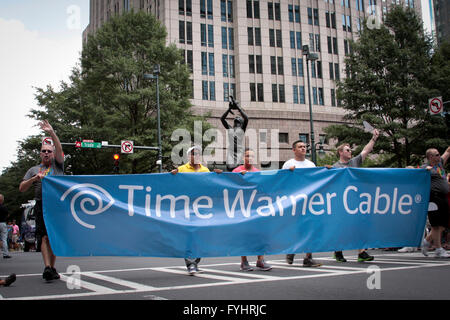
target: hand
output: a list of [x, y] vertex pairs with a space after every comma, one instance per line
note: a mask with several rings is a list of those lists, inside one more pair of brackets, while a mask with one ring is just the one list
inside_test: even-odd
[[328, 169], [332, 169], [332, 166], [330, 165], [324, 165], [324, 167]]
[[44, 120], [39, 123], [41, 129], [46, 132], [50, 133], [54, 131], [52, 127], [48, 121], [49, 120]]
[[240, 172], [243, 176], [244, 175], [248, 172], [245, 170], [244, 170]]
[[178, 173], [178, 169], [175, 169], [170, 172], [170, 173], [174, 175]]
[[220, 169], [214, 169], [213, 171], [218, 174], [222, 173], [224, 171]]
[[294, 171], [295, 170], [295, 166], [291, 166], [289, 169], [289, 170]]
[[376, 129], [374, 129], [372, 133], [372, 140], [375, 141], [377, 140], [379, 135], [379, 131]]

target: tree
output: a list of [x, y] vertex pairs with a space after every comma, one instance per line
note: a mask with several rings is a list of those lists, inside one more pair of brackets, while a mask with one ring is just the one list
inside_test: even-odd
[[[189, 100], [192, 91], [189, 71], [184, 62], [182, 52], [173, 44], [166, 46], [166, 30], [154, 16], [141, 12], [135, 13], [131, 11], [115, 17], [101, 27], [96, 33], [89, 36], [82, 52], [80, 69], [74, 69], [70, 84], [63, 83], [60, 92], [56, 92], [50, 87], [39, 89], [36, 98], [44, 110], [32, 110], [33, 115], [36, 119], [49, 118], [63, 141], [74, 142], [80, 138], [91, 139], [98, 141], [108, 141], [112, 144], [120, 144], [120, 140], [133, 140], [135, 145], [157, 146], [157, 122], [156, 85], [154, 81], [144, 79], [144, 74], [153, 72], [155, 64], [159, 64], [161, 72], [159, 76], [161, 121], [161, 134], [165, 169], [172, 167], [169, 156], [174, 143], [170, 140], [172, 132], [177, 128], [185, 128], [193, 133], [194, 121], [201, 121], [204, 131], [211, 127], [202, 116], [195, 116], [191, 111], [191, 104]], [[74, 174], [96, 173], [112, 173], [112, 154], [119, 150], [75, 150], [67, 146], [64, 151], [69, 152], [68, 165]], [[120, 161], [121, 173], [136, 173], [157, 171], [157, 152], [139, 150], [133, 154], [124, 156]]]
[[428, 99], [433, 95], [433, 91], [429, 86], [429, 79], [431, 72], [432, 41], [424, 34], [421, 20], [413, 9], [405, 9], [401, 6], [392, 6], [385, 18], [384, 24], [377, 28], [362, 28], [358, 41], [351, 43], [352, 52], [346, 60], [347, 78], [338, 84], [338, 98], [348, 112], [345, 118], [355, 126], [334, 125], [326, 129], [328, 137], [338, 139], [339, 143], [346, 142], [358, 145], [361, 149], [370, 138], [370, 133], [363, 133], [360, 124], [365, 119], [382, 132], [375, 146], [375, 153], [381, 150], [391, 156], [380, 165], [403, 167], [417, 162], [424, 154], [427, 146], [444, 143], [445, 134], [442, 125], [442, 119], [432, 118], [427, 114]]

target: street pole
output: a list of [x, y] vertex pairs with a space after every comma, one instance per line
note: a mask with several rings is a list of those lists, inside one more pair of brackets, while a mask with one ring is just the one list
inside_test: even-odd
[[157, 109], [157, 123], [158, 129], [157, 127], [158, 141], [158, 158], [159, 172], [162, 173], [162, 149], [161, 136], [160, 117], [160, 113], [159, 92], [159, 80], [160, 66], [158, 63], [154, 68], [154, 74], [156, 75], [156, 79]]
[[157, 124], [158, 146], [158, 158], [157, 163], [159, 167], [159, 172], [162, 173], [162, 149], [161, 136], [160, 115], [159, 91], [159, 82], [160, 66], [161, 65], [158, 64], [154, 65], [154, 67], [153, 74], [145, 74], [143, 75], [144, 79], [156, 79], [156, 88], [157, 110]]
[[313, 163], [316, 164], [316, 155], [315, 138], [314, 134], [313, 115], [312, 109], [311, 92], [310, 76], [309, 67], [309, 61], [313, 61], [317, 59], [318, 58], [316, 54], [311, 54], [309, 51], [309, 47], [308, 45], [304, 45], [302, 49], [303, 49], [303, 53], [306, 57], [307, 70], [308, 86], [308, 98], [309, 102], [310, 124], [310, 131], [311, 153], [311, 158]]

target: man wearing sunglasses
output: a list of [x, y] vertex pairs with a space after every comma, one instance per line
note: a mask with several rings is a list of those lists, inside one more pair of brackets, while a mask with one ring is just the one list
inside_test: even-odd
[[[333, 168], [361, 167], [365, 159], [372, 150], [379, 135], [377, 128], [372, 131], [372, 137], [368, 144], [365, 146], [360, 154], [354, 157], [352, 155], [352, 151], [349, 144], [345, 143], [341, 145], [337, 148], [337, 155], [340, 160], [333, 164]], [[358, 256], [358, 262], [372, 261], [374, 258], [373, 256], [369, 255], [365, 249], [360, 249]], [[344, 258], [342, 251], [337, 251], [333, 254], [337, 262], [344, 262], [348, 261]]]
[[45, 267], [43, 274], [43, 278], [47, 281], [59, 279], [60, 277], [55, 268], [56, 257], [53, 252], [49, 241], [43, 216], [42, 203], [42, 179], [48, 175], [63, 175], [64, 169], [64, 156], [61, 144], [54, 130], [47, 120], [43, 120], [40, 124], [41, 129], [49, 134], [54, 145], [42, 143], [40, 152], [41, 163], [29, 169], [25, 175], [19, 187], [19, 192], [25, 192], [32, 186], [34, 187], [36, 204], [34, 210], [36, 218], [36, 233], [37, 237], [42, 239], [41, 246], [41, 252]]
[[421, 251], [427, 257], [432, 242], [436, 248], [434, 256], [441, 258], [449, 258], [450, 256], [442, 247], [441, 242], [441, 235], [445, 228], [449, 226], [449, 205], [447, 201], [447, 193], [449, 192], [449, 188], [444, 167], [450, 157], [450, 147], [448, 147], [442, 156], [437, 149], [431, 148], [426, 151], [427, 162], [421, 167], [428, 169], [431, 174], [431, 180], [430, 201], [436, 204], [437, 209], [432, 211], [428, 211], [428, 217], [431, 227], [431, 232], [423, 239]]

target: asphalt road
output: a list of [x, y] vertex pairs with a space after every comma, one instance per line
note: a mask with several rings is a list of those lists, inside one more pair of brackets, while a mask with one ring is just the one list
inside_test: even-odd
[[[419, 252], [403, 254], [372, 249], [371, 253], [376, 256], [373, 262], [360, 263], [356, 262], [356, 251], [343, 252], [349, 262], [340, 264], [334, 260], [331, 253], [314, 254], [314, 258], [324, 264], [318, 268], [305, 268], [301, 266], [303, 254], [296, 255], [296, 259], [293, 265], [286, 264], [284, 255], [267, 256], [266, 261], [274, 267], [271, 271], [261, 271], [243, 272], [239, 270], [240, 257], [212, 258], [203, 258], [199, 266], [203, 272], [194, 276], [188, 276], [182, 259], [164, 258], [107, 257], [57, 258], [56, 267], [62, 278], [48, 283], [42, 279], [43, 265], [40, 253], [12, 253], [12, 259], [0, 259], [0, 277], [3, 278], [13, 272], [17, 274], [17, 280], [9, 287], [0, 287], [0, 299], [9, 300], [134, 300], [190, 300], [197, 302], [207, 300], [237, 301], [242, 300], [336, 300], [437, 300], [450, 298], [450, 259], [438, 259], [433, 257], [433, 252], [426, 258]], [[249, 257], [250, 264], [254, 265], [256, 257]]]

